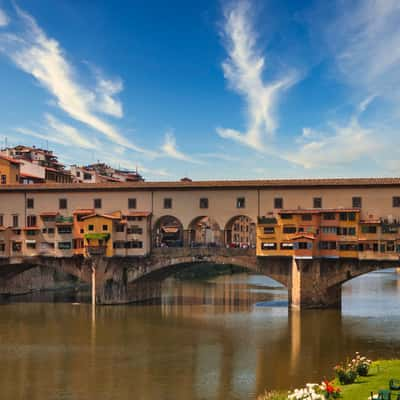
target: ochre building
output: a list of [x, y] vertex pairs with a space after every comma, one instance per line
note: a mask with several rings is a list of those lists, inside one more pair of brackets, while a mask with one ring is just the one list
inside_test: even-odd
[[293, 256], [297, 258], [320, 258], [397, 259], [400, 253], [400, 179], [396, 178], [362, 179], [267, 180], [261, 181], [216, 181], [144, 182], [109, 184], [71, 184], [1, 185], [0, 190], [0, 257], [34, 256], [41, 255], [59, 257], [83, 256], [97, 251], [109, 257], [144, 256], [149, 254], [154, 247], [231, 247], [254, 248], [258, 257]]

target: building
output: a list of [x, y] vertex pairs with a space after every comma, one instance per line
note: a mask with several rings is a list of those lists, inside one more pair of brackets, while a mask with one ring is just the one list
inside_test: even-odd
[[137, 171], [117, 169], [111, 167], [104, 163], [98, 163], [83, 166], [71, 165], [71, 172], [74, 182], [79, 183], [96, 183], [119, 182], [136, 182], [143, 181], [143, 178]]
[[20, 162], [12, 158], [2, 154], [0, 154], [0, 185], [18, 184], [20, 179]]
[[255, 253], [260, 257], [339, 258], [382, 260], [398, 260], [400, 253], [400, 178], [362, 179], [267, 180], [261, 181], [222, 181], [134, 182], [90, 184], [30, 185], [0, 185], [0, 257], [44, 255], [59, 257], [84, 256], [93, 251], [102, 251], [108, 256], [144, 256], [157, 247], [256, 247]]
[[1, 154], [21, 162], [21, 170], [20, 179], [21, 183], [43, 183], [47, 182], [66, 183], [72, 183], [72, 178], [70, 172], [65, 170], [65, 166], [59, 162], [57, 157], [52, 151], [44, 149], [21, 145], [5, 148], [0, 151]]

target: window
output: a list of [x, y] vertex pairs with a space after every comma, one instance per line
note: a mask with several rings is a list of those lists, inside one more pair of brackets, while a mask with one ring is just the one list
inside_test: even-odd
[[164, 209], [171, 209], [172, 207], [172, 199], [170, 198], [164, 198]]
[[12, 251], [15, 252], [20, 252], [22, 248], [21, 242], [19, 241], [13, 241], [12, 246]]
[[0, 252], [4, 252], [5, 250], [5, 243], [0, 243]]
[[392, 206], [395, 207], [400, 207], [400, 197], [394, 196], [392, 199]]
[[90, 224], [92, 225], [88, 225], [88, 230], [90, 231], [94, 231], [94, 225]]
[[128, 216], [126, 217], [127, 221], [142, 221], [143, 219], [143, 217], [139, 216]]
[[59, 234], [71, 234], [72, 232], [72, 227], [70, 226], [59, 226], [58, 229], [57, 228]]
[[72, 248], [71, 242], [58, 242], [58, 248], [62, 250], [67, 250]]
[[356, 219], [356, 214], [354, 212], [350, 212], [349, 214], [348, 212], [348, 220], [351, 221], [355, 221]]
[[281, 219], [287, 219], [285, 220], [289, 219], [292, 219], [293, 217], [293, 215], [291, 214], [281, 214]]
[[264, 227], [264, 234], [274, 234], [274, 227]]
[[125, 248], [126, 245], [124, 241], [115, 241], [113, 244], [113, 248], [116, 249], [121, 249]]
[[387, 252], [394, 252], [395, 250], [395, 246], [393, 241], [389, 241], [387, 242], [387, 246], [386, 248]]
[[339, 215], [339, 219], [342, 221], [347, 221], [347, 213], [340, 213]]
[[282, 250], [288, 250], [293, 249], [293, 243], [281, 243], [280, 247], [281, 247]]
[[1, 175], [1, 184], [6, 184], [7, 183], [7, 179], [6, 175]]
[[349, 227], [348, 230], [348, 235], [356, 235], [356, 228], [354, 227]]
[[264, 250], [276, 250], [277, 248], [277, 244], [275, 243], [267, 243], [263, 242], [262, 244], [261, 242], [261, 249]]
[[339, 250], [342, 251], [358, 251], [358, 247], [357, 244], [346, 244], [340, 243], [339, 246]]
[[352, 207], [355, 208], [361, 208], [362, 206], [362, 198], [360, 197], [352, 197]]
[[81, 175], [80, 171], [77, 171], [76, 174], [77, 177], [80, 177]]
[[283, 198], [275, 198], [274, 201], [274, 208], [277, 209], [282, 209], [283, 207]]
[[92, 175], [89, 173], [84, 173], [83, 178], [85, 180], [90, 180], [92, 179]]
[[205, 209], [207, 209], [209, 207], [208, 202], [208, 198], [200, 198], [200, 205], [199, 203], [200, 208]]
[[143, 248], [143, 242], [141, 241], [130, 241], [126, 242], [126, 248]]
[[104, 231], [108, 231], [108, 225], [104, 224], [102, 227], [103, 232]]
[[336, 248], [336, 242], [332, 241], [323, 241], [319, 242], [319, 248], [322, 250], [335, 250]]
[[143, 229], [141, 227], [137, 226], [132, 226], [127, 229], [127, 234], [143, 234]]
[[34, 241], [26, 241], [26, 247], [29, 249], [36, 249], [36, 242]]
[[377, 228], [378, 227], [374, 226], [363, 225], [361, 228], [362, 233], [366, 233], [369, 234], [369, 233], [373, 234], [377, 233]]
[[124, 224], [117, 223], [116, 226], [116, 232], [124, 232], [125, 230], [125, 228]]
[[55, 228], [50, 227], [47, 229], [47, 233], [50, 235], [53, 235], [55, 232]]
[[128, 208], [131, 209], [136, 209], [137, 207], [137, 203], [136, 198], [129, 198], [128, 201]]
[[245, 198], [243, 197], [239, 197], [238, 199], [237, 197], [236, 203], [236, 207], [239, 208], [245, 208]]
[[26, 207], [31, 209], [34, 208], [34, 199], [32, 198], [27, 198], [26, 203]]
[[37, 224], [37, 220], [36, 215], [28, 215], [27, 218], [27, 227], [35, 227]]
[[312, 243], [304, 242], [297, 242], [296, 245], [297, 245], [296, 248], [299, 249], [304, 250], [313, 248], [312, 247]]
[[35, 236], [37, 232], [36, 230], [27, 230], [26, 233], [27, 236]]
[[2, 215], [0, 215], [0, 226], [3, 226], [4, 224], [4, 216]]
[[97, 198], [95, 199], [94, 200], [94, 208], [97, 209], [102, 208], [102, 200], [103, 199]]
[[335, 220], [336, 218], [335, 213], [323, 213], [323, 220]]
[[337, 233], [337, 227], [326, 226], [322, 226], [324, 227], [321, 227], [321, 232], [325, 234], [332, 234], [336, 235]]
[[66, 198], [63, 198], [59, 199], [59, 209], [67, 209], [67, 200]]
[[305, 221], [311, 221], [312, 219], [312, 214], [303, 214], [301, 217], [302, 220]]
[[291, 234], [296, 233], [296, 227], [292, 226], [284, 226], [283, 229], [283, 233], [287, 234]]
[[322, 208], [322, 198], [320, 197], [317, 197], [313, 198], [313, 208]]

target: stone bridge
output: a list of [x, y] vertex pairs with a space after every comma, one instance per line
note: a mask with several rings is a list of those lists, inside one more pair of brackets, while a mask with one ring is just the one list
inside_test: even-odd
[[207, 248], [184, 248], [155, 248], [150, 255], [145, 257], [106, 257], [98, 256], [87, 259], [80, 257], [13, 257], [0, 259], [0, 294], [12, 293], [12, 281], [19, 274], [36, 266], [48, 267], [74, 276], [87, 283], [91, 283], [91, 267], [96, 268], [96, 301], [100, 304], [122, 304], [134, 301], [138, 298], [134, 293], [150, 282], [160, 282], [173, 273], [194, 263], [230, 264], [243, 267], [251, 271], [266, 275], [288, 288], [289, 303], [292, 307], [303, 308], [341, 307], [341, 288], [343, 283], [355, 277], [377, 270], [398, 267], [398, 261], [343, 259], [295, 259], [291, 257], [257, 257], [254, 249], [222, 248], [215, 247]]

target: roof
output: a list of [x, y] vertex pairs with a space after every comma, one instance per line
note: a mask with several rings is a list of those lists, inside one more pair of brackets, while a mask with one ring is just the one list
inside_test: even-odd
[[330, 178], [328, 179], [293, 179], [249, 180], [230, 180], [208, 181], [194, 181], [190, 182], [175, 181], [153, 182], [145, 181], [129, 182], [107, 183], [48, 183], [35, 185], [34, 188], [21, 185], [9, 185], [1, 187], [0, 191], [72, 191], [133, 190], [192, 190], [196, 189], [200, 190], [209, 189], [268, 189], [285, 188], [289, 189], [296, 188], [313, 188], [334, 187], [338, 188], [347, 187], [367, 187], [396, 186], [400, 187], [400, 178]]
[[285, 210], [281, 210], [277, 213], [282, 214], [319, 214], [337, 212], [360, 212], [360, 208], [332, 208], [328, 209], [303, 209]]
[[291, 236], [289, 240], [294, 240], [303, 238], [311, 240], [315, 240], [315, 236], [312, 234], [302, 233], [301, 233]]
[[15, 164], [21, 164], [22, 162], [13, 158], [0, 153], [0, 158], [10, 162], [10, 163]]
[[88, 214], [92, 214], [94, 213], [94, 209], [77, 209], [73, 211], [73, 214], [78, 214], [83, 215]]
[[44, 212], [40, 213], [41, 218], [43, 216], [56, 216], [60, 213], [56, 212]]
[[148, 211], [135, 211], [137, 212], [133, 212], [125, 213], [124, 216], [130, 216], [143, 217], [147, 217], [151, 215], [152, 213]]
[[108, 214], [100, 214], [92, 213], [94, 214], [87, 215], [83, 217], [82, 216], [82, 220], [84, 220], [96, 217], [100, 217], [108, 219], [119, 220], [120, 218], [120, 217]]

